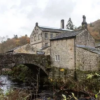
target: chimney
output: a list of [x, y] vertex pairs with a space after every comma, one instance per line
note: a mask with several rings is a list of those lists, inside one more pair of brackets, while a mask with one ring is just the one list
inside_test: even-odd
[[87, 29], [87, 26], [86, 17], [87, 16], [83, 15], [83, 19], [82, 26], [83, 29]]
[[36, 26], [38, 26], [38, 22], [36, 22]]
[[61, 29], [64, 29], [64, 19], [62, 19], [61, 22]]

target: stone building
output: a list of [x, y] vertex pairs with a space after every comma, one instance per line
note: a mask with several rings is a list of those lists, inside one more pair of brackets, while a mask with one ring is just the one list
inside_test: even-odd
[[56, 37], [58, 35], [63, 33], [64, 32], [70, 31], [71, 30], [64, 29], [64, 20], [61, 20], [61, 28], [57, 29], [58, 28], [52, 28], [39, 26], [37, 22], [31, 34], [30, 39], [30, 43], [32, 47], [33, 47], [35, 52], [41, 51], [45, 52], [45, 54], [49, 55], [50, 53], [50, 39]]
[[34, 54], [33, 48], [32, 48], [30, 44], [26, 44], [26, 45], [19, 46], [10, 50], [9, 49], [6, 53], [14, 54], [19, 53], [25, 53], [30, 54]]
[[37, 22], [30, 36], [30, 44], [28, 44], [14, 48], [6, 52], [9, 53], [14, 53], [12, 54], [19, 53], [24, 53], [37, 54], [41, 54], [50, 55], [50, 39], [56, 37], [58, 35], [64, 33], [62, 32], [67, 32], [72, 30], [66, 29], [64, 27], [64, 21], [62, 18], [60, 25], [61, 23], [61, 27], [59, 28], [51, 28], [47, 27], [39, 26]]
[[51, 54], [50, 54], [52, 61], [52, 66], [54, 66], [60, 68], [73, 69], [71, 70], [75, 69], [84, 70], [84, 71], [89, 70], [98, 70], [100, 66], [100, 58], [99, 53], [100, 55], [100, 49], [96, 48], [95, 42], [96, 40], [89, 32], [89, 30], [88, 30], [85, 16], [83, 16], [82, 28], [74, 31], [66, 32], [63, 33], [52, 39], [51, 39], [50, 43], [51, 41]]

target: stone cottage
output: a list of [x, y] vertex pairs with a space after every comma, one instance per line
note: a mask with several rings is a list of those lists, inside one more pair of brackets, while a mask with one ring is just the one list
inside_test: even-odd
[[50, 55], [52, 60], [52, 66], [58, 67], [58, 68], [75, 69], [84, 70], [82, 71], [91, 70], [98, 70], [100, 66], [100, 58], [99, 53], [100, 55], [100, 49], [96, 48], [96, 42], [95, 44], [96, 39], [91, 35], [87, 27], [86, 18], [87, 17], [83, 16], [82, 28], [74, 31], [66, 32], [63, 33], [59, 35], [52, 39], [51, 39], [50, 43], [51, 49]]
[[30, 39], [30, 44], [33, 48], [35, 52], [41, 51], [45, 52], [46, 55], [50, 55], [50, 39], [56, 37], [58, 35], [63, 33], [64, 32], [71, 31], [67, 29], [64, 29], [64, 20], [61, 20], [61, 28], [57, 29], [59, 28], [52, 28], [39, 26], [37, 22], [31, 34]]

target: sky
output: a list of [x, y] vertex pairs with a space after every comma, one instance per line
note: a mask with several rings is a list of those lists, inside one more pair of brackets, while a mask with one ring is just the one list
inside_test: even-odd
[[66, 25], [69, 18], [71, 18], [73, 23], [76, 27], [80, 26], [82, 22], [82, 16], [85, 15], [87, 23], [93, 22], [99, 19], [100, 19], [100, 0], [0, 0], [0, 38], [3, 37], [8, 37], [10, 38], [14, 36], [14, 35], [18, 35], [19, 37], [28, 34], [26, 35], [30, 36], [32, 31], [34, 28], [36, 21], [40, 26], [53, 27], [60, 28], [60, 20], [63, 19], [65, 20], [65, 25]]

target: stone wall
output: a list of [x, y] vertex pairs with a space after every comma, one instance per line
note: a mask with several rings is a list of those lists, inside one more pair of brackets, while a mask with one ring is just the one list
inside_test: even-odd
[[42, 32], [36, 25], [32, 33], [31, 34], [30, 39], [30, 43], [31, 45], [42, 42], [42, 33], [41, 35]]
[[[85, 70], [83, 71], [90, 70], [97, 70], [99, 65], [99, 55], [86, 50], [81, 48], [76, 47], [76, 67], [80, 70]], [[81, 33], [76, 36], [76, 42], [75, 40], [76, 45], [82, 45], [90, 47], [94, 47], [95, 49], [95, 40], [87, 30], [83, 30]]]
[[[41, 68], [40, 69], [41, 74], [43, 72], [44, 74], [44, 71], [47, 75], [48, 74], [46, 70], [46, 67], [51, 65], [51, 63], [50, 56], [40, 55], [29, 54], [25, 54], [21, 53], [22, 54], [0, 54], [0, 60], [1, 58], [0, 63], [0, 67], [5, 67], [3, 66], [8, 67], [14, 67], [16, 65], [24, 64], [25, 65], [32, 68], [36, 71], [37, 71], [37, 68]], [[14, 66], [11, 66], [12, 65]]]
[[[62, 68], [74, 69], [74, 39], [73, 38], [71, 39], [67, 39], [59, 40], [51, 41], [51, 52], [52, 66], [54, 66]], [[59, 59], [58, 60], [57, 55], [59, 55]]]
[[15, 54], [17, 53], [21, 53], [34, 54], [35, 53], [33, 48], [30, 44], [26, 44], [26, 45], [21, 46], [14, 49], [13, 53]]
[[35, 52], [41, 49], [42, 47], [42, 42], [40, 42], [38, 43], [30, 45], [34, 48]]
[[[51, 46], [50, 45], [50, 39], [55, 37], [60, 34], [62, 33], [49, 32], [42, 32], [42, 36], [43, 40], [42, 39], [43, 47], [45, 47], [47, 42], [47, 46]], [[47, 33], [47, 38], [45, 38], [45, 34]], [[52, 34], [52, 38], [51, 36]]]
[[79, 45], [83, 45], [88, 46], [95, 47], [95, 40], [87, 30], [84, 30], [76, 36], [76, 44]]
[[[30, 37], [30, 43], [33, 48], [34, 48], [35, 52], [41, 49], [42, 48], [49, 46], [50, 46], [50, 39], [62, 33], [60, 32], [56, 32], [58, 33], [52, 32], [47, 32], [49, 31], [45, 32], [43, 31], [37, 26], [36, 25]], [[47, 34], [47, 38], [46, 39], [45, 34]], [[50, 49], [49, 52], [48, 54], [50, 54]], [[47, 52], [49, 51], [44, 50]]]
[[42, 51], [45, 52], [45, 55], [50, 55], [50, 47], [48, 47]]
[[99, 55], [91, 52], [83, 49], [81, 48], [76, 47], [76, 68], [83, 71], [92, 70], [93, 71], [94, 70], [98, 70], [100, 66], [100, 59]]

